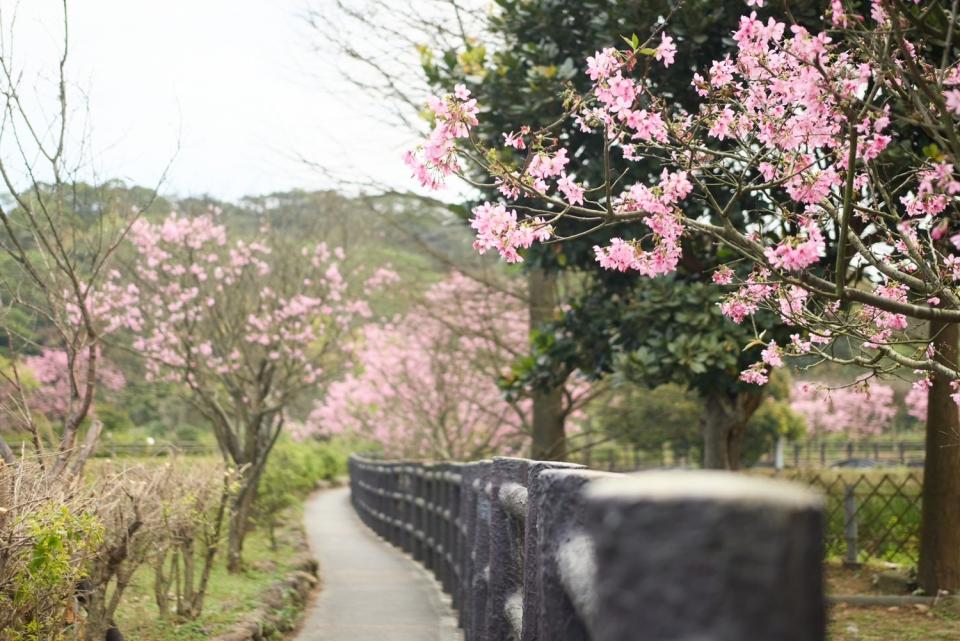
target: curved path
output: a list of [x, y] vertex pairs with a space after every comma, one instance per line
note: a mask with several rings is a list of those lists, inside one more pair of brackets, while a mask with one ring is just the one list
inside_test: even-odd
[[305, 520], [310, 546], [320, 565], [321, 590], [308, 610], [296, 641], [462, 641], [454, 614], [432, 577], [411, 559], [378, 537], [359, 520], [349, 502], [349, 489], [343, 488], [316, 493], [306, 504]]

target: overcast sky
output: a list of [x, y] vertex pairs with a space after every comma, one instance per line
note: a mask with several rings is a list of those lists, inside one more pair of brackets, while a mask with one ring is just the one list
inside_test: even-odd
[[[357, 118], [357, 96], [311, 52], [311, 33], [302, 17], [307, 0], [72, 0], [70, 7], [70, 53], [67, 72], [74, 87], [88, 94], [90, 147], [98, 174], [148, 185], [156, 182], [168, 163], [172, 163], [162, 192], [180, 195], [207, 193], [225, 199], [295, 187], [312, 188], [332, 186], [328, 180], [295, 158], [299, 156], [361, 167], [378, 178], [396, 184], [406, 184], [407, 173], [398, 156], [411, 137]], [[58, 0], [30, 0], [18, 3], [14, 50], [19, 59], [37, 63], [25, 72], [51, 74], [61, 45]], [[7, 30], [15, 1], [0, 0]], [[74, 113], [75, 126], [83, 114]]]

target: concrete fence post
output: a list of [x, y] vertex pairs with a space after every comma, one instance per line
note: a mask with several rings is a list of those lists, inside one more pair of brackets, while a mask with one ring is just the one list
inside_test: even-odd
[[465, 641], [483, 641], [481, 633], [487, 594], [487, 571], [489, 547], [489, 523], [490, 501], [485, 491], [492, 462], [487, 460], [463, 465], [461, 484], [461, 518], [465, 525], [462, 557], [464, 570], [461, 585], [463, 607], [459, 614], [460, 624], [464, 632]]
[[525, 531], [523, 581], [523, 613], [521, 641], [538, 641], [540, 628], [541, 578], [540, 568], [542, 564], [538, 539], [540, 515], [540, 497], [544, 492], [540, 475], [547, 470], [585, 470], [584, 466], [574, 464], [536, 461], [531, 463], [527, 472], [527, 511]]
[[588, 482], [615, 476], [609, 473], [586, 470], [550, 469], [538, 473], [536, 484], [528, 495], [528, 510], [536, 510], [536, 519], [538, 591], [535, 605], [530, 609], [536, 613], [536, 622], [530, 617], [524, 638], [540, 641], [590, 641], [589, 626], [594, 617], [595, 603], [593, 556], [589, 539], [586, 533], [586, 521], [581, 490]]
[[485, 638], [492, 641], [519, 639], [522, 622], [522, 589], [524, 532], [526, 516], [527, 483], [527, 471], [531, 461], [525, 459], [498, 457], [494, 459], [490, 477], [491, 503], [489, 526], [489, 594], [486, 606], [485, 623]]
[[826, 632], [822, 577], [822, 499], [806, 487], [785, 482], [746, 477], [724, 472], [649, 472], [593, 482], [585, 493], [584, 521], [596, 552], [596, 614], [592, 641], [659, 641], [669, 639], [725, 641], [822, 641]]

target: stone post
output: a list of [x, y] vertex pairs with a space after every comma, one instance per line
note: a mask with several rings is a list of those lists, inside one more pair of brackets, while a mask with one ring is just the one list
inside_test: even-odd
[[650, 472], [597, 481], [585, 491], [584, 522], [595, 546], [596, 580], [596, 613], [591, 641], [662, 641], [666, 639], [716, 641], [823, 641], [825, 634], [825, 613], [822, 577], [822, 499], [811, 489], [795, 484], [722, 472]]

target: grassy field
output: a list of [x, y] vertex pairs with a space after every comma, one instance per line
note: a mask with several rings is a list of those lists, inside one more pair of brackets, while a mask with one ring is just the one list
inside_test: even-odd
[[[218, 560], [212, 574], [203, 613], [197, 621], [179, 622], [159, 619], [152, 588], [153, 572], [148, 566], [140, 568], [126, 594], [117, 614], [117, 625], [127, 638], [142, 641], [188, 641], [204, 639], [222, 632], [256, 607], [258, 595], [272, 584], [292, 570], [291, 563], [297, 555], [294, 543], [297, 539], [302, 518], [301, 507], [291, 511], [286, 521], [289, 525], [278, 535], [278, 549], [271, 550], [266, 533], [256, 529], [248, 535], [244, 548], [244, 559], [248, 569], [238, 574], [231, 574], [226, 571], [223, 554]], [[290, 611], [291, 620], [297, 618], [297, 612]]]

